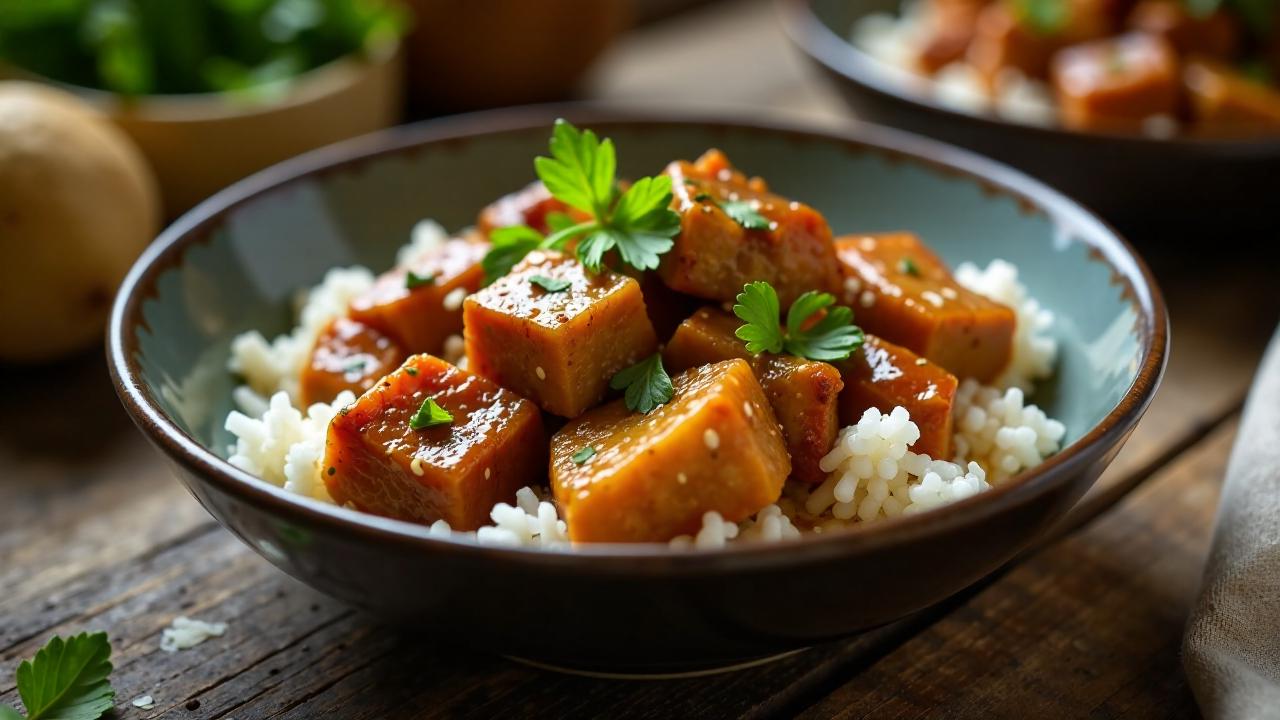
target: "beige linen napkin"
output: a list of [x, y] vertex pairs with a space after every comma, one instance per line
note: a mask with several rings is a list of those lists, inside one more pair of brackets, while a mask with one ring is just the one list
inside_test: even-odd
[[1211, 720], [1280, 718], [1280, 333], [1272, 341], [1252, 388], [1225, 479], [1213, 540], [1199, 596], [1193, 608], [1184, 640], [1184, 667], [1203, 714]]

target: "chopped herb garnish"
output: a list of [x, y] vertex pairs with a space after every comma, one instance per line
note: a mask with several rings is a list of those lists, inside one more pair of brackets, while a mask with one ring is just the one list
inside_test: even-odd
[[437, 426], [451, 424], [454, 418], [450, 413], [437, 404], [433, 398], [428, 397], [423, 402], [416, 414], [410, 419], [410, 427], [415, 430], [419, 430]]
[[414, 367], [408, 367], [404, 369], [408, 375], [417, 377], [418, 373], [418, 369]]
[[419, 275], [409, 270], [406, 275], [405, 285], [407, 289], [412, 290], [420, 287], [434, 285], [436, 281], [436, 275]]
[[557, 120], [549, 146], [551, 157], [535, 157], [535, 171], [553, 197], [590, 216], [589, 220], [556, 228], [548, 237], [526, 226], [496, 231], [491, 238], [493, 247], [483, 261], [487, 283], [506, 273], [527, 253], [538, 247], [560, 249], [577, 238], [576, 256], [590, 271], [599, 272], [607, 252], [616, 250], [624, 263], [638, 270], [656, 269], [660, 257], [673, 246], [673, 238], [680, 230], [679, 216], [669, 208], [672, 196], [670, 176], [641, 177], [624, 192], [620, 192], [616, 178], [616, 155], [611, 139], [599, 140], [591, 130], [580, 130], [564, 120]]
[[709, 194], [705, 192], [698, 192], [693, 198], [694, 202], [699, 202], [712, 201], [713, 197]]
[[1021, 24], [1040, 34], [1047, 35], [1054, 35], [1065, 28], [1070, 18], [1071, 10], [1068, 0], [1013, 0], [1012, 4], [1014, 15]]
[[553, 278], [541, 275], [535, 275], [529, 278], [531, 283], [540, 287], [546, 291], [552, 293], [567, 290], [572, 284], [570, 281], [561, 279]]
[[575, 464], [581, 465], [597, 454], [597, 450], [592, 446], [585, 446], [576, 452], [570, 457]]
[[367, 363], [367, 359], [359, 358], [348, 363], [344, 370], [344, 374], [357, 373], [363, 371]]
[[633, 411], [647, 414], [655, 408], [671, 400], [674, 390], [671, 380], [664, 368], [660, 352], [655, 354], [617, 373], [610, 382], [610, 387], [619, 390], [625, 389], [624, 400], [626, 407]]
[[336, 467], [333, 466], [329, 466], [327, 470], [327, 475], [332, 476], [336, 474]]
[[904, 257], [900, 259], [898, 266], [899, 273], [910, 275], [916, 277], [920, 277], [920, 270], [918, 266], [911, 257]]
[[793, 303], [787, 314], [785, 332], [779, 320], [780, 308], [776, 292], [768, 282], [759, 281], [746, 284], [732, 311], [745, 322], [734, 334], [745, 341], [750, 352], [786, 352], [807, 359], [821, 361], [836, 361], [845, 359], [863, 343], [863, 331], [852, 323], [853, 313], [848, 307], [834, 306], [835, 298], [830, 293], [806, 292]]
[[771, 224], [769, 220], [758, 212], [750, 201], [731, 201], [720, 204], [721, 209], [732, 219], [744, 228], [752, 230], [766, 230], [770, 228]]
[[[109, 660], [111, 649], [106, 632], [78, 634], [64, 639], [56, 635], [37, 652], [33, 660], [24, 660], [16, 670], [16, 686], [26, 710], [26, 720], [50, 719], [69, 720], [95, 720], [113, 708], [115, 693], [107, 677], [113, 669]], [[22, 720], [23, 716], [9, 706], [0, 705], [0, 719], [7, 720], [13, 719]]]

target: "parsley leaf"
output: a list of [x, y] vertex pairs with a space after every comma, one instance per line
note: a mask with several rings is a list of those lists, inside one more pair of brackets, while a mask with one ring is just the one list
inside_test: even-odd
[[541, 275], [535, 275], [529, 278], [530, 283], [538, 286], [548, 292], [560, 292], [568, 289], [572, 284], [570, 281], [561, 279], [553, 278]]
[[591, 215], [591, 219], [574, 224], [563, 212], [547, 220], [553, 234], [545, 236], [526, 226], [504, 233], [505, 228], [492, 233], [493, 247], [484, 260], [487, 283], [507, 272], [526, 254], [537, 247], [561, 249], [578, 237], [577, 258], [591, 271], [600, 272], [606, 253], [616, 249], [623, 262], [639, 270], [656, 269], [661, 255], [671, 249], [674, 236], [680, 231], [680, 217], [669, 208], [672, 197], [670, 176], [642, 177], [624, 192], [619, 193], [616, 177], [616, 154], [611, 139], [599, 140], [591, 130], [580, 130], [564, 120], [557, 120], [549, 146], [551, 157], [535, 157], [536, 172], [553, 197], [576, 209]]
[[587, 445], [576, 452], [570, 457], [575, 464], [581, 465], [597, 454], [597, 450], [592, 446]]
[[898, 263], [898, 271], [903, 274], [919, 277], [921, 273], [919, 267], [912, 258], [908, 256], [904, 256]]
[[757, 354], [763, 352], [779, 353], [783, 350], [784, 338], [779, 320], [780, 314], [779, 300], [773, 287], [768, 282], [758, 281], [745, 284], [742, 293], [737, 295], [737, 303], [733, 308], [734, 314], [746, 323], [737, 329], [735, 335], [746, 342], [748, 351]]
[[1043, 35], [1053, 35], [1064, 29], [1070, 18], [1071, 10], [1067, 0], [1014, 0], [1013, 5], [1014, 14], [1021, 23], [1032, 30]]
[[406, 289], [412, 290], [424, 286], [434, 285], [436, 281], [436, 275], [419, 275], [410, 270], [406, 273], [405, 284]]
[[423, 402], [416, 414], [410, 420], [410, 427], [415, 430], [419, 430], [442, 425], [450, 425], [454, 419], [450, 413], [437, 404], [433, 398], [428, 397]]
[[732, 311], [745, 322], [734, 334], [746, 342], [748, 350], [753, 353], [768, 352], [776, 353], [784, 351], [806, 359], [822, 361], [836, 361], [845, 359], [862, 344], [864, 338], [862, 330], [852, 323], [853, 311], [844, 306], [832, 307], [836, 300], [830, 293], [807, 292], [800, 296], [788, 310], [785, 333], [779, 322], [779, 303], [775, 289], [767, 282], [758, 281], [746, 284]]
[[771, 226], [771, 221], [757, 211], [749, 201], [732, 201], [719, 204], [721, 209], [732, 219], [744, 228], [751, 230], [768, 230]]
[[518, 225], [496, 229], [490, 235], [491, 247], [482, 260], [482, 267], [484, 271], [484, 284], [487, 285], [506, 274], [527, 254], [540, 246], [544, 239], [538, 231], [525, 225]]
[[[785, 349], [790, 353], [807, 359], [827, 362], [847, 359], [864, 341], [863, 331], [852, 323], [853, 313], [850, 308], [842, 306], [831, 307], [836, 300], [832, 294], [809, 291], [800, 296], [788, 311]], [[810, 320], [821, 311], [826, 311], [816, 322], [810, 325]]]
[[[108, 679], [112, 666], [109, 660], [111, 649], [106, 633], [83, 633], [64, 639], [55, 635], [31, 660], [21, 662], [16, 673], [16, 686], [27, 712], [27, 720], [95, 720], [112, 708], [115, 694]], [[0, 719], [22, 718], [14, 709], [0, 705]]]
[[626, 407], [633, 411], [646, 414], [657, 407], [670, 401], [674, 393], [672, 382], [663, 365], [660, 352], [655, 354], [617, 373], [610, 382], [610, 387], [618, 390], [625, 389], [624, 400]]

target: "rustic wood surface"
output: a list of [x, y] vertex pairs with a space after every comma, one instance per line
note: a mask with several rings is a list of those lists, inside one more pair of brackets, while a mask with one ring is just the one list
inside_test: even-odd
[[[1177, 657], [1180, 635], [1211, 532], [1215, 501], [1249, 377], [1280, 314], [1267, 263], [1201, 258], [1187, 239], [1140, 238], [1169, 295], [1174, 327], [1173, 351], [1164, 388], [1123, 454], [1065, 523], [1010, 567], [940, 606], [882, 629], [749, 670], [706, 678], [639, 682], [601, 681], [549, 673], [483, 654], [435, 648], [431, 639], [386, 628], [282, 575], [216, 525], [174, 480], [118, 407], [98, 353], [45, 369], [0, 369], [0, 702], [16, 702], [12, 671], [52, 634], [106, 628], [113, 640], [119, 718], [410, 718], [443, 716], [820, 717], [1175, 717], [1196, 715]], [[613, 101], [756, 109], [826, 123], [847, 122], [838, 103], [784, 42], [766, 1], [711, 4], [635, 32], [608, 57], [588, 85], [588, 95]], [[231, 623], [227, 634], [186, 652], [167, 654], [158, 649], [161, 630], [178, 614]], [[155, 708], [135, 709], [130, 699], [151, 694]]]

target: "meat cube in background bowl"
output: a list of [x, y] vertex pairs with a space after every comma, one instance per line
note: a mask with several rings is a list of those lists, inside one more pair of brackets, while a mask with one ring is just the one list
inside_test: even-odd
[[381, 275], [370, 290], [353, 301], [350, 310], [351, 317], [374, 328], [387, 335], [409, 353], [441, 353], [446, 337], [462, 333], [462, 300], [468, 294], [478, 290], [483, 280], [481, 261], [488, 250], [487, 243], [463, 239], [451, 239], [438, 246], [425, 250], [403, 267], [397, 267]]
[[1241, 29], [1236, 19], [1226, 10], [1219, 8], [1204, 16], [1194, 15], [1181, 0], [1142, 0], [1131, 11], [1127, 21], [1128, 27], [1133, 30], [1162, 37], [1181, 55], [1198, 54], [1221, 59], [1228, 59], [1234, 56], [1239, 49], [1241, 38]]
[[[548, 412], [565, 417], [574, 417], [603, 400], [613, 375], [656, 351], [658, 343], [647, 313], [639, 284], [632, 278], [606, 270], [592, 274], [575, 259], [555, 251], [534, 251], [503, 277], [465, 300], [465, 339], [469, 369], [528, 398]], [[537, 283], [539, 278], [569, 285], [555, 291]]]
[[[713, 301], [732, 302], [745, 283], [758, 280], [768, 281], [775, 289], [784, 308], [807, 290], [834, 290], [838, 282], [831, 245], [831, 231], [825, 218], [810, 206], [770, 193], [763, 179], [750, 179], [732, 167], [724, 153], [711, 149], [694, 163], [679, 161], [671, 164], [665, 172], [673, 178], [673, 209], [681, 215], [681, 230], [672, 249], [663, 256], [658, 271], [663, 281], [674, 290]], [[748, 209], [759, 216], [756, 220], [744, 222], [742, 212]], [[730, 210], [739, 214], [739, 220], [732, 216]]]
[[834, 241], [844, 279], [843, 302], [855, 309], [855, 322], [865, 330], [902, 346], [936, 363], [957, 376], [972, 377], [982, 382], [991, 382], [1005, 369], [1011, 358], [1017, 319], [1013, 310], [973, 292], [956, 283], [946, 265], [912, 233], [887, 233], [874, 235], [849, 235]]
[[1151, 123], [1172, 121], [1179, 112], [1180, 84], [1177, 54], [1169, 42], [1158, 36], [1139, 32], [1077, 45], [1062, 50], [1054, 57], [1051, 80], [1059, 103], [1061, 121], [1068, 129], [1123, 132], [1136, 132], [1152, 128]]
[[1197, 128], [1206, 134], [1251, 136], [1263, 132], [1280, 132], [1280, 91], [1245, 76], [1225, 65], [1205, 58], [1193, 58], [1186, 63], [1183, 72], [1183, 81], [1190, 98], [1192, 115], [1197, 121]]
[[551, 486], [574, 541], [625, 542], [665, 542], [679, 535], [697, 533], [705, 513], [716, 511], [728, 522], [740, 522], [778, 499], [791, 464], [775, 417], [747, 362], [737, 359], [691, 369], [673, 378], [674, 393], [671, 401], [645, 414], [633, 412], [620, 400], [595, 409], [570, 422], [551, 439]]
[[[329, 493], [338, 504], [352, 503], [359, 510], [397, 519], [426, 524], [443, 519], [454, 529], [472, 530], [485, 523], [495, 502], [512, 502], [519, 487], [541, 483], [545, 479], [546, 439], [540, 414], [534, 404], [490, 382], [431, 355], [415, 355], [334, 418], [329, 427], [324, 462], [324, 478]], [[414, 419], [429, 398], [453, 418], [432, 426], [415, 428]]]
[[837, 398], [843, 386], [840, 373], [833, 365], [792, 356], [767, 354], [752, 355], [734, 332], [742, 321], [721, 311], [711, 308], [700, 310], [681, 324], [663, 352], [669, 371], [676, 372], [700, 365], [736, 358], [748, 360], [782, 428], [792, 465], [791, 478], [816, 485], [827, 478], [819, 466], [820, 459], [831, 449], [839, 429]]
[[920, 431], [920, 437], [911, 448], [913, 452], [944, 460], [951, 460], [952, 409], [958, 384], [957, 378], [942, 367], [925, 359], [906, 349], [868, 333], [861, 348], [841, 366], [845, 386], [839, 397], [839, 421], [847, 425], [857, 423], [867, 408], [876, 408], [885, 414], [898, 406], [904, 407]]
[[341, 391], [350, 390], [358, 396], [399, 365], [407, 355], [399, 345], [383, 334], [360, 322], [340, 317], [331, 322], [319, 335], [300, 379], [301, 404], [305, 407], [317, 402], [331, 402]]

